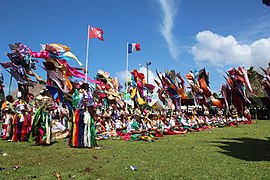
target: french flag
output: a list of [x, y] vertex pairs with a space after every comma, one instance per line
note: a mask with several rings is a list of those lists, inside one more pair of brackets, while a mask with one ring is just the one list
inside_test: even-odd
[[129, 43], [128, 46], [128, 53], [131, 53], [135, 51], [140, 51], [141, 50], [140, 45], [139, 43]]

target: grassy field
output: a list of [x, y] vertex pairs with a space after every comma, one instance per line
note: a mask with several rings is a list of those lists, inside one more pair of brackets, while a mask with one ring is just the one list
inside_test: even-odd
[[[37, 146], [31, 143], [14, 143], [0, 140], [0, 151], [7, 154], [6, 156], [0, 155], [0, 168], [6, 168], [0, 171], [0, 179], [58, 179], [54, 175], [60, 174], [63, 179], [141, 179], [247, 179], [270, 179], [270, 121], [256, 121], [250, 125], [241, 125], [238, 127], [217, 128], [196, 133], [190, 133], [186, 135], [166, 136], [154, 142], [129, 142], [121, 140], [102, 140], [97, 143], [104, 148], [99, 150], [70, 148], [67, 145], [67, 140], [60, 140], [50, 146]], [[137, 171], [131, 170], [130, 166], [137, 166]]]

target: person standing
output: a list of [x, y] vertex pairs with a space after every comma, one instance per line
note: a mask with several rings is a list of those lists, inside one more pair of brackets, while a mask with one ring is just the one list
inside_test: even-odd
[[49, 96], [48, 91], [47, 89], [44, 89], [40, 91], [40, 95], [36, 97], [36, 106], [39, 107], [36, 111], [35, 114], [30, 135], [28, 140], [30, 141], [35, 140], [37, 145], [50, 145], [52, 141], [51, 131], [52, 123], [52, 117], [51, 112], [53, 111], [53, 107], [52, 100]]
[[77, 89], [73, 95], [73, 106], [75, 110], [73, 117], [73, 121], [72, 136], [70, 142], [70, 146], [72, 147], [76, 147], [99, 148], [97, 145], [96, 137], [95, 122], [96, 116], [94, 108], [94, 101], [91, 90], [88, 83], [83, 83], [80, 88], [79, 91]]
[[1, 109], [4, 121], [3, 122], [1, 132], [1, 138], [6, 139], [4, 140], [9, 140], [11, 139], [13, 134], [12, 133], [12, 125], [13, 119], [15, 112], [13, 107], [13, 103], [14, 101], [13, 96], [9, 95], [6, 98], [6, 100], [2, 105]]
[[25, 141], [30, 128], [28, 127], [31, 127], [31, 116], [29, 116], [28, 111], [28, 106], [21, 92], [20, 91], [17, 93], [17, 97], [18, 99], [13, 103], [14, 105], [15, 113], [16, 113], [13, 120], [13, 130], [12, 141], [14, 142], [18, 142]]

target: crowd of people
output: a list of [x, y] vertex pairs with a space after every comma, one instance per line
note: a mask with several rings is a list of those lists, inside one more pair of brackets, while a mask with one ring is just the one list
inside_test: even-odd
[[40, 145], [48, 145], [57, 139], [62, 138], [69, 138], [69, 145], [72, 147], [78, 147], [99, 148], [96, 141], [104, 139], [120, 139], [134, 141], [141, 140], [151, 142], [165, 135], [174, 135], [185, 134], [191, 132], [198, 132], [203, 130], [217, 127], [222, 128], [228, 126], [237, 126], [240, 124], [248, 124], [252, 123], [250, 114], [248, 109], [246, 109], [243, 117], [238, 116], [236, 109], [232, 109], [231, 114], [226, 114], [223, 109], [211, 112], [207, 109], [200, 111], [196, 108], [190, 112], [179, 110], [174, 111], [163, 109], [159, 110], [148, 107], [127, 108], [116, 104], [111, 104], [106, 107], [95, 106], [93, 95], [89, 84], [84, 83], [74, 91], [72, 99], [72, 110], [68, 109], [66, 105], [52, 100], [47, 89], [43, 89], [40, 93], [40, 95], [29, 100], [26, 100], [21, 92], [18, 92], [15, 99], [9, 94], [1, 107], [2, 119], [1, 138], [13, 142], [34, 141]]
[[[246, 90], [254, 95], [248, 75], [248, 71], [244, 67], [232, 68], [226, 74], [226, 83], [222, 85], [221, 90], [222, 98], [216, 98], [210, 88], [209, 73], [204, 69], [190, 71], [185, 75], [196, 107], [203, 110], [194, 109], [184, 111], [181, 104], [187, 97], [185, 81], [178, 71], [173, 70], [162, 73], [156, 70], [157, 79], [153, 79], [156, 85], [150, 84], [144, 74], [136, 69], [131, 71], [124, 87], [119, 83], [117, 78], [110, 76], [109, 72], [98, 70], [94, 80], [87, 76], [87, 69], [70, 66], [68, 61], [76, 60], [81, 67], [82, 65], [74, 54], [70, 52], [70, 47], [57, 43], [42, 44], [40, 51], [34, 51], [29, 47], [19, 42], [9, 45], [10, 52], [6, 54], [11, 62], [1, 62], [0, 64], [18, 83], [18, 92], [15, 98], [10, 95], [6, 97], [1, 109], [2, 118], [1, 137], [6, 140], [14, 142], [33, 141], [39, 145], [49, 145], [58, 138], [69, 138], [69, 147], [77, 147], [98, 148], [97, 141], [104, 139], [121, 139], [135, 141], [142, 140], [151, 142], [165, 135], [174, 135], [190, 133], [217, 127], [235, 126], [251, 123], [251, 116], [245, 105], [250, 104]], [[267, 69], [264, 74], [259, 74], [261, 84], [266, 94], [269, 94], [269, 74]], [[155, 87], [158, 98], [165, 108], [158, 110], [150, 106]], [[47, 79], [43, 80], [41, 76], [34, 72], [39, 58], [44, 66], [39, 66], [46, 71]], [[45, 88], [35, 98], [28, 89], [38, 84], [42, 84]], [[127, 105], [127, 99], [133, 100], [134, 108]], [[4, 82], [0, 79], [0, 89]]]
[[208, 110], [204, 110], [203, 114], [199, 115], [195, 107], [191, 113], [179, 110], [180, 111], [173, 111], [162, 109], [163, 110], [158, 110], [146, 108], [138, 108], [131, 111], [126, 111], [123, 109], [113, 108], [107, 108], [105, 112], [98, 110], [98, 116], [96, 125], [97, 137], [99, 139], [116, 138], [135, 141], [140, 140], [153, 141], [159, 137], [163, 137], [165, 135], [172, 135], [185, 134], [191, 132], [198, 132], [203, 130], [217, 127], [222, 128], [228, 126], [237, 126], [240, 124], [248, 124], [252, 123], [250, 114], [248, 110], [245, 111], [245, 116], [239, 118], [236, 112], [231, 115], [225, 115], [223, 111], [219, 110], [216, 114], [210, 114]]

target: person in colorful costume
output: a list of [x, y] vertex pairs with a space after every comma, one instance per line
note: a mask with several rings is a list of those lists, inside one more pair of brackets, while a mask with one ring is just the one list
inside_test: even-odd
[[[11, 62], [1, 62], [0, 64], [7, 72], [11, 74], [11, 75], [18, 83], [18, 88], [20, 95], [17, 100], [14, 104], [14, 108], [16, 113], [13, 120], [13, 128], [12, 141], [24, 141], [28, 134], [31, 129], [31, 112], [28, 110], [30, 109], [27, 103], [30, 99], [31, 94], [29, 92], [29, 86], [34, 87], [38, 82], [44, 84], [45, 82], [39, 75], [35, 74], [33, 70], [37, 69], [36, 68], [35, 63], [36, 61], [31, 54], [32, 53], [32, 49], [21, 43], [20, 42], [13, 44], [9, 44], [9, 47], [12, 52], [6, 54]], [[34, 81], [29, 77], [34, 77], [36, 81]]]
[[28, 112], [28, 106], [26, 102], [23, 97], [21, 92], [18, 92], [17, 94], [17, 98], [18, 98], [14, 103], [14, 108], [16, 113], [13, 120], [13, 130], [12, 141], [14, 142], [18, 142], [25, 141], [25, 139], [30, 131], [31, 127], [31, 116]]
[[49, 145], [52, 143], [51, 128], [52, 124], [52, 120], [51, 111], [53, 111], [53, 107], [52, 100], [48, 95], [48, 91], [49, 90], [45, 89], [40, 92], [40, 95], [36, 97], [36, 106], [39, 107], [36, 111], [35, 114], [32, 126], [32, 129], [30, 133], [29, 140], [30, 141], [31, 141], [35, 140], [37, 145]]
[[10, 140], [12, 136], [12, 125], [13, 119], [15, 112], [13, 106], [13, 101], [14, 101], [12, 96], [10, 95], [9, 94], [6, 98], [6, 100], [2, 105], [1, 109], [3, 118], [4, 120], [2, 125], [1, 134], [1, 138], [5, 139], [6, 140]]
[[94, 100], [92, 95], [92, 91], [90, 89], [89, 84], [85, 83], [83, 83], [80, 90], [79, 91], [76, 89], [73, 95], [73, 106], [75, 110], [73, 117], [73, 124], [70, 142], [70, 146], [73, 147], [80, 147], [97, 148], [96, 136], [95, 127], [95, 119], [96, 117], [94, 107]]

